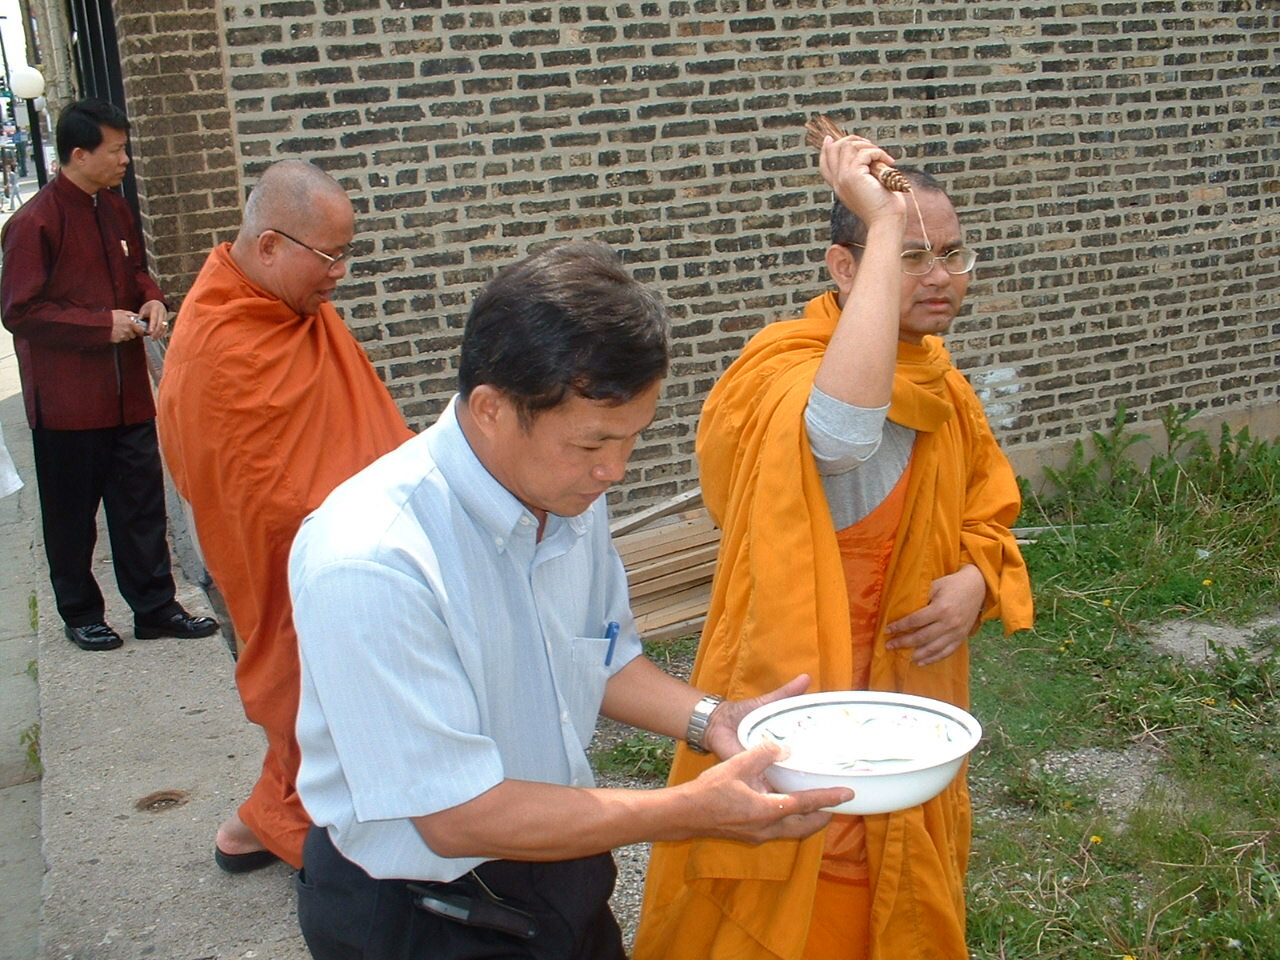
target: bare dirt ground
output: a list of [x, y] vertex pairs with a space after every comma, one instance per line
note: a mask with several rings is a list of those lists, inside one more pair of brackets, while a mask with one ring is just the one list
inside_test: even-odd
[[1168, 621], [1153, 627], [1147, 634], [1152, 644], [1158, 652], [1180, 657], [1192, 663], [1205, 663], [1212, 657], [1214, 645], [1229, 650], [1249, 650], [1259, 635], [1274, 630], [1280, 630], [1280, 610], [1241, 626], [1210, 624], [1192, 620]]

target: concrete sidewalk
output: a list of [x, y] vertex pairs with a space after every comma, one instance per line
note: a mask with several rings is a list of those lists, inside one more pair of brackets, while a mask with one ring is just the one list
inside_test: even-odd
[[[122, 649], [99, 653], [85, 653], [66, 640], [49, 589], [30, 446], [11, 337], [0, 330], [0, 424], [26, 487], [0, 502], [0, 756], [0, 960], [233, 960], [304, 960], [309, 956], [297, 930], [291, 870], [281, 864], [247, 876], [229, 877], [212, 860], [215, 828], [245, 796], [257, 775], [264, 745], [258, 728], [245, 721], [234, 686], [232, 660], [222, 635], [198, 640], [134, 640], [130, 612], [117, 594], [103, 531], [95, 571], [107, 600], [108, 619], [126, 640]], [[181, 602], [194, 614], [210, 614], [206, 596], [175, 569]], [[22, 734], [38, 729], [43, 780], [27, 762]]]
[[39, 533], [39, 506], [34, 486], [29, 433], [23, 413], [21, 396], [12, 394], [17, 384], [16, 363], [8, 331], [0, 331], [0, 419], [6, 444], [26, 485], [20, 490], [0, 500], [0, 654], [0, 960], [29, 960], [37, 955], [41, 881], [44, 872], [40, 848], [40, 784], [38, 768], [28, 762], [27, 737], [38, 736], [37, 640], [31, 612], [42, 570], [33, 553]]
[[[145, 957], [178, 960], [226, 960], [253, 957], [287, 960], [309, 956], [297, 931], [291, 870], [282, 865], [239, 878], [226, 875], [212, 861], [216, 825], [242, 800], [255, 779], [264, 747], [259, 731], [244, 720], [232, 681], [232, 660], [220, 636], [197, 640], [133, 641], [128, 609], [114, 596], [108, 603], [108, 617], [127, 639], [119, 651], [85, 654], [65, 639], [48, 595], [42, 595], [39, 640], [41, 736], [45, 770], [42, 793], [43, 849], [46, 867], [40, 936], [40, 960], [122, 960]], [[189, 585], [179, 591], [180, 600], [193, 612], [208, 613], [199, 590]], [[99, 566], [106, 593], [111, 576], [108, 564]]]

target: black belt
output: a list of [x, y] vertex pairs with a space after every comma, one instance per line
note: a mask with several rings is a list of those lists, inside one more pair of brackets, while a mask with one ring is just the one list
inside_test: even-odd
[[510, 904], [494, 894], [475, 872], [471, 871], [459, 879], [449, 882], [410, 882], [406, 884], [416, 908], [440, 917], [469, 926], [497, 931], [525, 940], [533, 939], [538, 933], [537, 921], [533, 915]]

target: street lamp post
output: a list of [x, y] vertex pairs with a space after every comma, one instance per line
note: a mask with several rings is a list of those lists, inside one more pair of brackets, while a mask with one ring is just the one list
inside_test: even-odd
[[46, 184], [47, 176], [40, 130], [39, 114], [35, 105], [35, 99], [44, 95], [45, 81], [42, 72], [30, 66], [22, 66], [13, 69], [11, 73], [12, 92], [26, 101], [31, 141], [38, 185], [42, 187]]
[[[15, 125], [15, 156], [20, 176], [26, 176], [25, 152], [17, 126], [16, 109], [14, 105], [14, 96], [11, 85], [9, 62], [7, 58], [7, 52], [3, 38], [3, 30], [0, 28], [0, 60], [3, 64], [4, 76], [4, 84], [9, 104], [9, 112], [13, 117]], [[0, 14], [0, 21], [8, 18]]]

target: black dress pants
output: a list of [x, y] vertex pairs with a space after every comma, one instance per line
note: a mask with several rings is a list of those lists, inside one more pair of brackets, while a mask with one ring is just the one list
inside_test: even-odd
[[154, 419], [137, 424], [92, 430], [63, 430], [33, 429], [33, 448], [47, 560], [59, 614], [68, 626], [81, 626], [105, 620], [104, 599], [92, 571], [99, 505], [104, 506], [116, 580], [121, 594], [139, 619], [159, 619], [178, 612], [167, 537], [164, 483]]
[[539, 932], [530, 939], [468, 925], [418, 908], [408, 881], [374, 879], [335, 849], [325, 829], [312, 826], [303, 847], [303, 870], [297, 875], [298, 917], [306, 942], [314, 960], [625, 960], [620, 931], [608, 904], [617, 874], [611, 854], [549, 863], [533, 863], [501, 860], [484, 863], [473, 872], [503, 902], [531, 914]]

